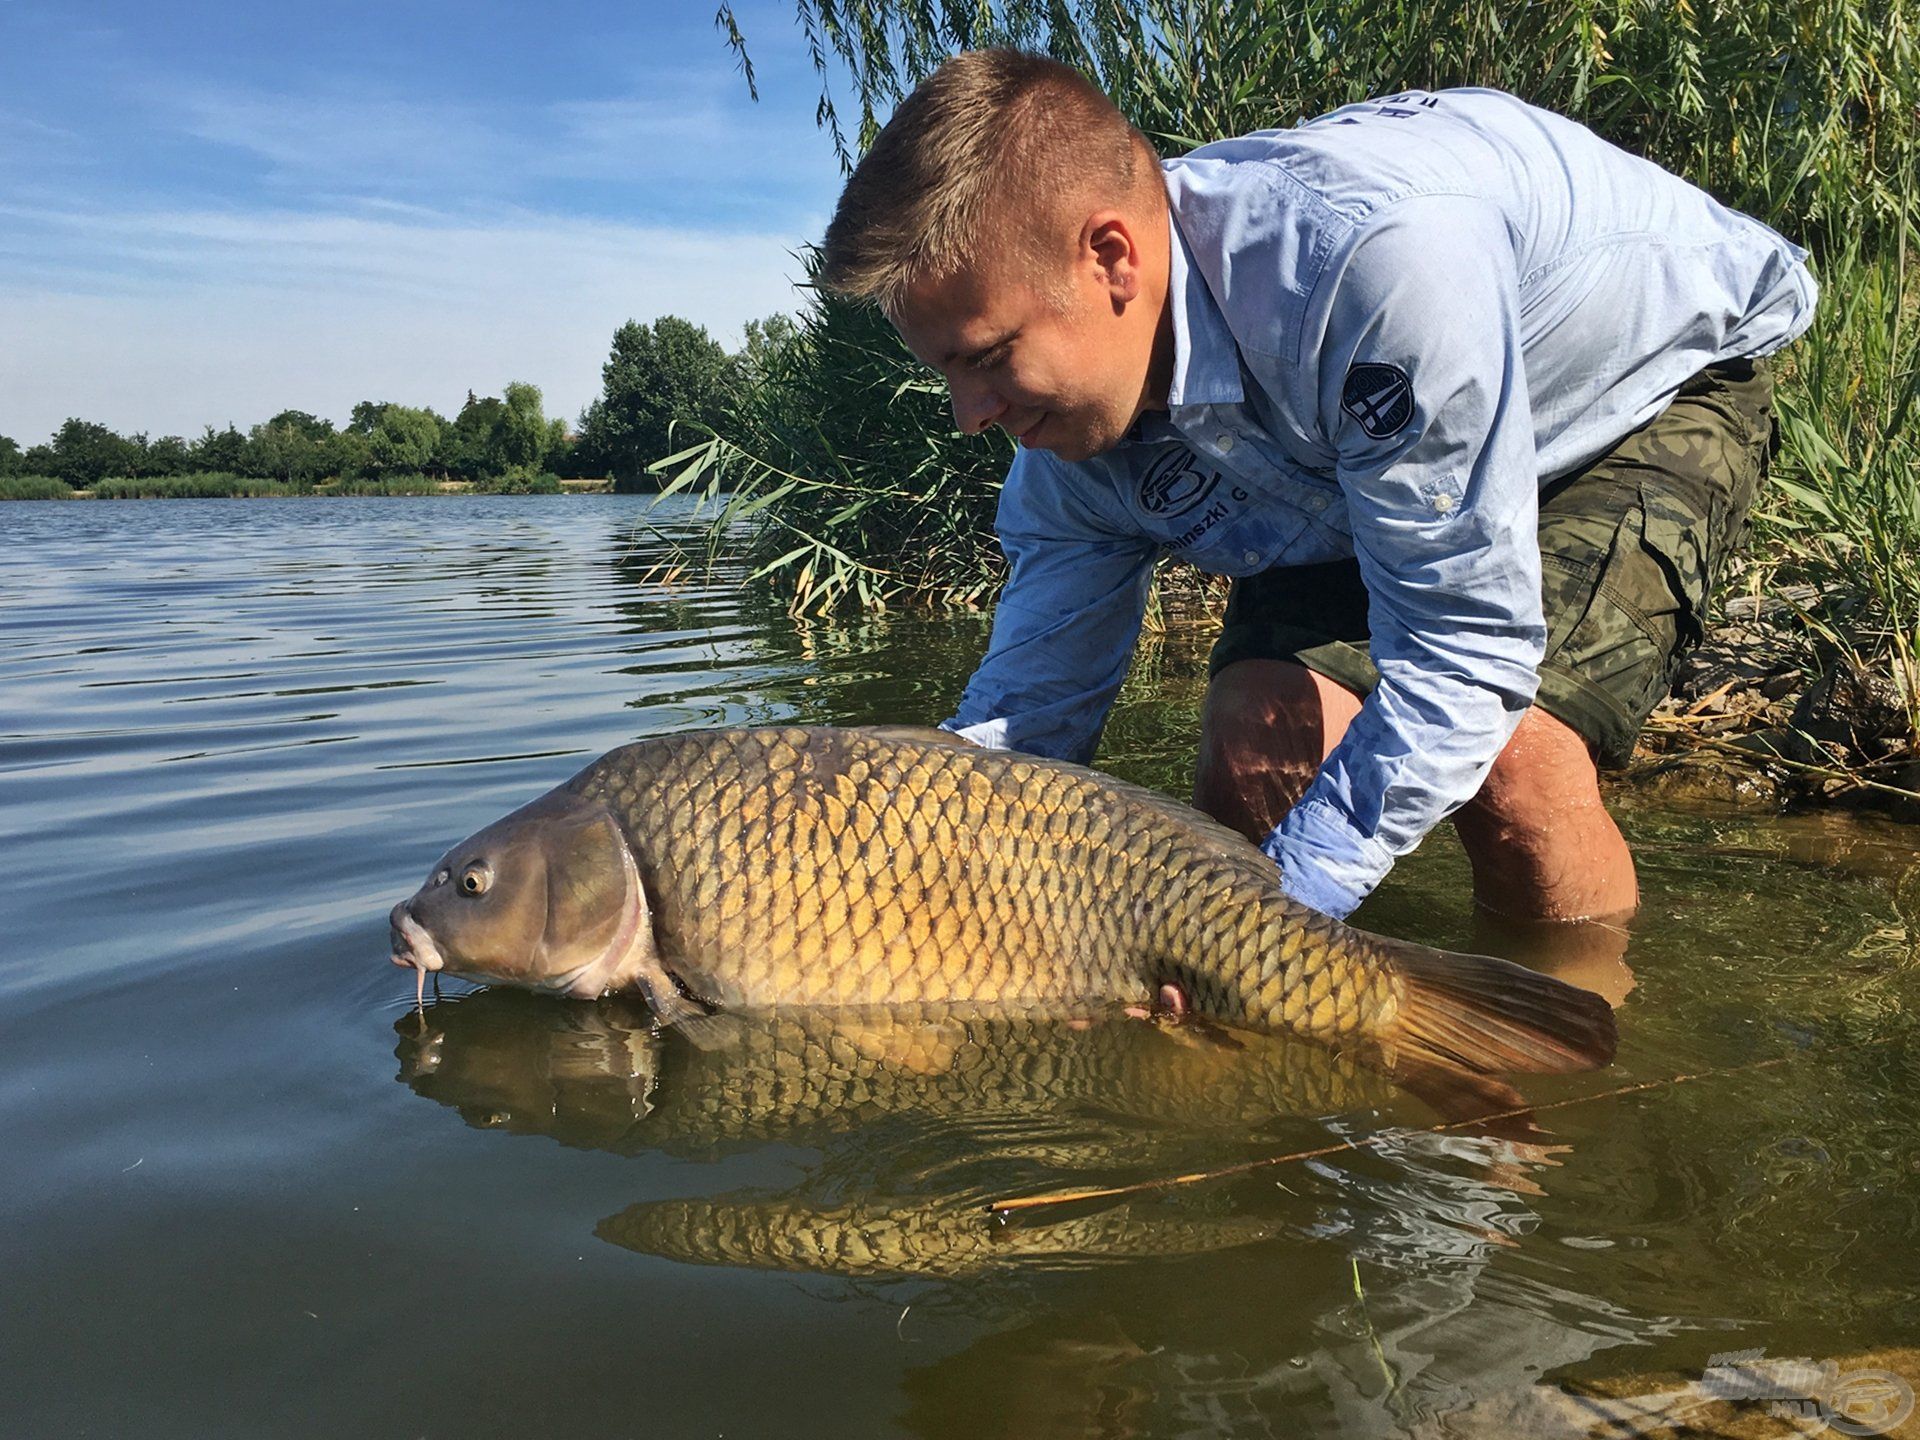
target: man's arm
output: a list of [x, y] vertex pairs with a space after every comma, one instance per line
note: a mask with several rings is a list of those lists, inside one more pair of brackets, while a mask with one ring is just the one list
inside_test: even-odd
[[1534, 697], [1545, 643], [1537, 531], [1538, 479], [1519, 328], [1517, 277], [1505, 222], [1493, 205], [1461, 196], [1426, 196], [1400, 202], [1373, 219], [1337, 275], [1321, 351], [1319, 420], [1336, 445], [1358, 561], [1368, 591], [1372, 656], [1381, 679], [1314, 782], [1263, 847], [1280, 863], [1289, 894], [1330, 914], [1345, 916], [1433, 825], [1473, 796]]
[[996, 529], [1011, 572], [997, 604], [990, 648], [966, 688], [957, 713], [942, 726], [978, 744], [1082, 762], [1090, 760], [1110, 706], [1124, 678], [1140, 626], [1156, 553], [1154, 541], [1126, 528], [1123, 517], [1105, 512], [1061, 463], [1040, 452], [1022, 450], [1002, 492]]

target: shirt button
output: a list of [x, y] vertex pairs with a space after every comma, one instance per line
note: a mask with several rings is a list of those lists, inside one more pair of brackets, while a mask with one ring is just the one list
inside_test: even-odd
[[1444, 515], [1451, 513], [1454, 509], [1456, 504], [1454, 497], [1443, 492], [1435, 496], [1432, 502], [1433, 509], [1439, 514]]
[[1217, 448], [1224, 454], [1232, 453], [1236, 439], [1232, 433], [1223, 432], [1216, 437]]
[[1244, 561], [1248, 566], [1259, 564], [1260, 558], [1259, 552], [1251, 550], [1244, 552]]

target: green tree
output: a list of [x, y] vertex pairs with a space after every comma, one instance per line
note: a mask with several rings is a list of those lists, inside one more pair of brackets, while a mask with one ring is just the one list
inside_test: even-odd
[[254, 473], [298, 485], [308, 484], [327, 472], [327, 442], [333, 432], [331, 424], [301, 412], [286, 411], [249, 431], [249, 470]]
[[384, 407], [370, 437], [371, 458], [375, 467], [386, 472], [418, 471], [426, 467], [433, 459], [441, 443], [443, 423], [431, 410], [389, 404]]
[[332, 422], [304, 411], [288, 409], [280, 412], [264, 423], [271, 428], [290, 429], [315, 442], [323, 442], [336, 432]]
[[352, 409], [346, 431], [364, 436], [372, 435], [389, 402], [362, 401], [355, 404]]
[[[956, 50], [1009, 44], [1049, 54], [1086, 72], [1167, 155], [1257, 128], [1285, 126], [1370, 96], [1462, 85], [1495, 86], [1572, 117], [1817, 248], [1859, 234], [1888, 237], [1911, 210], [1913, 177], [1920, 172], [1920, 31], [1905, 0], [1878, 7], [1842, 0], [1742, 5], [1623, 5], [1607, 0], [1516, 7], [1505, 0], [1169, 0], [1113, 5], [1002, 0], [930, 5], [922, 0], [794, 0], [822, 86], [816, 114], [848, 165], [911, 86]], [[834, 86], [850, 86], [858, 119], [843, 128]], [[730, 3], [719, 7], [728, 43], [745, 55]]]
[[188, 473], [194, 466], [192, 449], [184, 438], [179, 436], [163, 436], [148, 445], [143, 464], [143, 474], [155, 476], [170, 476]]
[[524, 382], [510, 382], [503, 391], [503, 412], [498, 419], [489, 443], [490, 459], [499, 459], [501, 472], [516, 467], [538, 469], [542, 466], [549, 444], [549, 428], [543, 413], [543, 397], [538, 387]]
[[749, 385], [763, 382], [774, 370], [780, 358], [798, 340], [800, 329], [792, 314], [776, 313], [763, 319], [748, 321], [744, 328], [743, 346], [735, 357], [741, 383]]
[[22, 457], [21, 470], [22, 474], [47, 476], [53, 474], [55, 462], [51, 445], [43, 443], [28, 448]]
[[324, 474], [353, 478], [366, 473], [374, 467], [371, 437], [371, 430], [364, 432], [351, 427], [337, 432], [326, 441], [324, 447]]
[[444, 433], [437, 462], [450, 473], [468, 480], [476, 480], [500, 473], [505, 466], [498, 452], [496, 436], [506, 413], [505, 404], [497, 397], [478, 398], [470, 389], [463, 406]]
[[209, 424], [202, 436], [193, 446], [193, 463], [197, 469], [208, 472], [241, 474], [246, 472], [249, 459], [247, 437], [230, 423], [224, 431], [217, 431]]
[[[714, 553], [741, 551], [783, 591], [795, 612], [824, 612], [842, 604], [882, 607], [912, 599], [973, 606], [990, 596], [1004, 574], [992, 526], [999, 484], [1014, 451], [1005, 433], [956, 434], [943, 382], [915, 362], [878, 309], [819, 292], [793, 331], [751, 352], [718, 439], [694, 451], [666, 485], [709, 498], [707, 544]], [[810, 273], [817, 268], [817, 251], [803, 256]]]
[[0, 434], [0, 476], [11, 475], [22, 473], [22, 451], [17, 442], [6, 436]]
[[140, 448], [103, 425], [70, 417], [64, 422], [51, 441], [52, 474], [76, 488], [82, 488], [108, 476], [130, 475], [140, 456]]
[[683, 427], [712, 427], [720, 420], [733, 377], [733, 362], [704, 328], [671, 314], [646, 326], [630, 320], [614, 333], [610, 356], [603, 369], [604, 394], [582, 414], [581, 447], [619, 481], [636, 482], [649, 465], [696, 438]]

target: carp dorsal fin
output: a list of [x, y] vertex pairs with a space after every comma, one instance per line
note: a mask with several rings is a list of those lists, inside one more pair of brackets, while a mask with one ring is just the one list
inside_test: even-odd
[[943, 745], [961, 748], [980, 748], [958, 734], [933, 726], [902, 723], [847, 727], [857, 733], [878, 739]]

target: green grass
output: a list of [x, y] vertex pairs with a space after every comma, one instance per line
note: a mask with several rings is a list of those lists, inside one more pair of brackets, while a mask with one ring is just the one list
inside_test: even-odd
[[[443, 493], [439, 478], [419, 473], [342, 477], [309, 484], [241, 476], [229, 473], [203, 473], [168, 477], [118, 477], [97, 482], [89, 493], [96, 499], [201, 498], [249, 498], [303, 496], [423, 496]], [[564, 489], [556, 476], [522, 467], [474, 483], [467, 493], [558, 494]], [[56, 498], [52, 492], [40, 493], [41, 485], [56, 486], [60, 497], [70, 493], [65, 483], [29, 477], [32, 493], [13, 494], [6, 481], [0, 481], [0, 498]]]
[[162, 477], [117, 477], [98, 481], [90, 489], [94, 499], [109, 499], [282, 497], [306, 493], [308, 487], [291, 485], [286, 482], [242, 476], [221, 472]]
[[361, 476], [340, 478], [315, 493], [345, 496], [411, 496], [439, 494], [439, 481], [433, 477], [418, 473], [402, 473], [375, 477]]
[[558, 494], [564, 491], [558, 476], [529, 466], [510, 467], [498, 476], [483, 477], [473, 482], [473, 493], [502, 494]]
[[879, 610], [906, 603], [965, 607], [989, 601], [1001, 580], [1001, 559], [991, 530], [998, 486], [1014, 450], [1002, 433], [967, 438], [954, 432], [943, 382], [915, 363], [886, 321], [873, 309], [821, 296], [803, 317], [798, 331], [737, 396], [722, 431], [656, 464], [664, 494], [687, 493], [706, 497], [708, 556], [745, 549], [756, 564], [753, 580], [773, 584], [797, 615], [852, 607]]
[[1920, 652], [1920, 395], [1920, 256], [1909, 252], [1910, 227], [1903, 227], [1886, 253], [1874, 254], [1856, 243], [1837, 252], [1821, 267], [1822, 301], [1813, 328], [1785, 357], [1785, 375], [1777, 396], [1782, 446], [1775, 460], [1773, 492], [1755, 518], [1765, 592], [1777, 593], [1795, 584], [1811, 585], [1819, 597], [1804, 608], [1803, 617], [1822, 645], [1861, 663], [1904, 676], [1908, 713], [1920, 723], [1920, 688], [1914, 684], [1914, 659]]
[[70, 498], [73, 492], [64, 481], [46, 476], [13, 475], [0, 477], [0, 500], [53, 500]]

